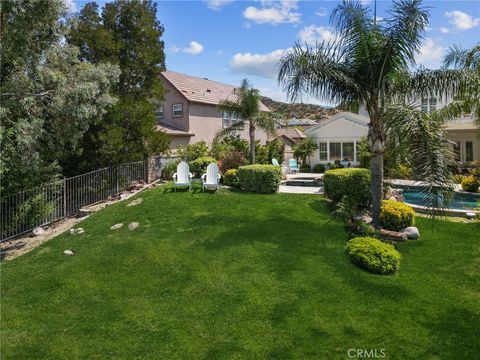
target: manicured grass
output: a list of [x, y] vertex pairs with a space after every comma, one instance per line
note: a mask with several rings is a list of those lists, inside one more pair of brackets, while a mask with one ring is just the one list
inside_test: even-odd
[[[418, 219], [422, 239], [399, 245], [402, 258], [400, 270], [395, 276], [382, 276], [366, 273], [349, 262], [343, 248], [348, 236], [341, 223], [331, 218], [326, 202], [319, 196], [285, 194], [263, 195], [223, 192], [219, 194], [165, 193], [159, 188], [142, 193], [144, 204], [127, 208], [127, 202], [118, 203], [92, 216], [81, 224], [87, 232], [79, 236], [61, 235], [26, 255], [2, 264], [1, 341], [1, 359], [8, 359], [280, 359], [346, 359], [348, 349], [384, 349], [389, 359], [474, 359], [480, 355], [480, 253], [479, 224], [464, 224]], [[125, 227], [131, 220], [140, 222], [140, 227], [132, 232]], [[124, 221], [124, 228], [111, 232], [110, 225]], [[64, 249], [74, 250], [75, 256], [63, 256]]]

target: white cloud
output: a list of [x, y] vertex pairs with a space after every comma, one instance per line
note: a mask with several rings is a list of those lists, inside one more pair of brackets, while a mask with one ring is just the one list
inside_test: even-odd
[[327, 12], [327, 9], [323, 7], [321, 7], [316, 11], [316, 15], [323, 17], [326, 16]]
[[189, 45], [189, 47], [183, 48], [178, 47], [174, 45], [172, 47], [172, 51], [176, 53], [177, 52], [181, 52], [188, 53], [192, 55], [197, 55], [202, 52], [203, 52], [204, 48], [205, 47], [201, 44], [195, 41], [191, 41]]
[[262, 7], [258, 8], [253, 6], [249, 6], [244, 10], [243, 15], [247, 20], [260, 24], [270, 24], [275, 25], [283, 23], [291, 23], [295, 24], [300, 22], [301, 18], [301, 14], [295, 11], [298, 7], [297, 1], [291, 0], [283, 0], [279, 2], [265, 1], [262, 2]]
[[425, 65], [426, 63], [433, 62], [440, 60], [444, 55], [446, 51], [446, 48], [435, 44], [432, 38], [426, 38], [425, 41], [421, 47], [419, 54], [417, 54], [416, 59], [417, 64], [421, 64]]
[[288, 49], [279, 49], [265, 54], [239, 53], [235, 54], [231, 59], [229, 63], [230, 68], [233, 72], [258, 76], [263, 78], [276, 79], [279, 70], [276, 67], [280, 59]]
[[454, 11], [447, 11], [445, 14], [446, 17], [450, 19], [449, 22], [454, 25], [457, 29], [462, 30], [467, 30], [472, 28], [480, 24], [480, 18], [475, 18], [466, 13], [456, 10]]
[[215, 10], [219, 10], [224, 6], [232, 2], [234, 0], [207, 0], [207, 5], [210, 9]]
[[78, 10], [77, 6], [74, 0], [64, 0], [64, 2], [67, 8], [70, 13], [76, 13]]
[[451, 31], [446, 27], [440, 27], [440, 32], [444, 34], [448, 33]]
[[301, 42], [301, 43], [305, 43], [312, 46], [323, 41], [333, 41], [337, 40], [337, 36], [332, 32], [331, 28], [320, 26], [311, 25], [303, 28], [300, 32], [298, 36]]

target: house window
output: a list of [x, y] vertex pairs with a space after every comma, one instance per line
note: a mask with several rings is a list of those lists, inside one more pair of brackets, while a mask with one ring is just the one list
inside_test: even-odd
[[179, 103], [181, 104], [174, 104], [172, 105], [172, 109], [173, 117], [181, 117], [183, 114], [183, 104]]
[[159, 106], [156, 112], [156, 117], [157, 121], [163, 120], [164, 118], [164, 105], [159, 105]]
[[319, 145], [319, 160], [322, 161], [328, 161], [328, 152], [327, 143], [325, 142], [320, 142]]
[[241, 121], [241, 118], [237, 114], [233, 112], [223, 111], [223, 127], [225, 128], [230, 126], [237, 122]]
[[459, 162], [461, 161], [461, 142], [459, 141], [455, 141], [453, 145], [454, 159]]
[[423, 98], [421, 104], [421, 111], [422, 111], [429, 114], [434, 111], [436, 110], [437, 103], [437, 99], [433, 97], [429, 98]]
[[354, 157], [354, 143], [352, 142], [345, 142], [347, 143], [342, 143], [342, 153], [343, 161], [353, 161]]
[[466, 162], [470, 162], [473, 161], [473, 142], [471, 141], [465, 141], [465, 160]]
[[335, 143], [336, 142], [332, 142], [329, 144], [330, 156], [330, 161], [341, 160], [342, 160], [341, 153], [341, 147], [342, 143], [341, 142]]

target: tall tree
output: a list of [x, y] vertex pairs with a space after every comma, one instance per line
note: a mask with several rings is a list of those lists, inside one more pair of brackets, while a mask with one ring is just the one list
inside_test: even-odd
[[[369, 148], [372, 154], [371, 164], [372, 176], [372, 208], [374, 225], [379, 225], [380, 206], [383, 194], [383, 164], [385, 151], [393, 115], [386, 110], [394, 104], [401, 109], [408, 109], [407, 102], [427, 96], [442, 98], [454, 95], [468, 79], [469, 71], [447, 70], [421, 70], [414, 73], [409, 73], [409, 67], [415, 64], [415, 56], [419, 51], [423, 33], [428, 23], [428, 14], [420, 0], [402, 0], [393, 2], [390, 17], [381, 22], [376, 22], [367, 9], [359, 2], [345, 0], [332, 12], [331, 23], [339, 37], [335, 41], [319, 43], [313, 48], [298, 43], [280, 61], [279, 81], [293, 100], [304, 94], [312, 95], [322, 100], [347, 104], [364, 104], [370, 118], [368, 137]], [[450, 157], [446, 146], [440, 147], [433, 143], [439, 140], [441, 127], [435, 126], [429, 127], [424, 117], [407, 116], [402, 123], [404, 132], [416, 129], [416, 140], [408, 143], [412, 153], [421, 154], [414, 163], [414, 172], [429, 181], [428, 191], [433, 191], [436, 185], [448, 185]], [[439, 144], [444, 145], [443, 139]]]
[[54, 179], [60, 175], [63, 169], [59, 165], [63, 159], [78, 150], [79, 142], [89, 127], [96, 122], [116, 100], [110, 94], [111, 86], [118, 81], [119, 72], [117, 67], [109, 64], [95, 65], [78, 60], [78, 48], [63, 45], [61, 40], [63, 33], [62, 18], [66, 13], [63, 1], [45, 1], [39, 0], [17, 1], [1, 1], [1, 57], [0, 111], [1, 123], [0, 135], [1, 145], [0, 174], [2, 178], [0, 189], [5, 195], [29, 188]]
[[163, 97], [163, 89], [161, 85], [160, 74], [165, 67], [164, 43], [161, 38], [165, 29], [156, 18], [156, 6], [151, 0], [140, 0], [124, 1], [116, 0], [106, 4], [100, 15], [98, 5], [92, 2], [85, 5], [78, 15], [71, 21], [67, 41], [80, 48], [80, 58], [95, 63], [110, 63], [118, 65], [121, 71], [119, 82], [114, 91], [115, 95], [119, 97], [119, 101], [96, 127], [92, 127], [84, 140], [87, 151], [76, 161], [83, 163], [98, 166], [124, 161], [137, 160], [152, 153], [159, 153], [168, 149], [169, 141], [166, 134], [156, 130], [156, 108]]
[[261, 129], [272, 135], [275, 131], [275, 123], [271, 113], [266, 111], [261, 111], [261, 96], [259, 91], [251, 86], [247, 79], [244, 79], [238, 89], [238, 96], [236, 101], [224, 100], [218, 106], [220, 110], [235, 114], [238, 120], [234, 122], [227, 127], [219, 131], [216, 135], [214, 142], [215, 142], [227, 136], [234, 134], [248, 126], [249, 132], [250, 160], [251, 164], [255, 163], [255, 149], [256, 145], [255, 138], [255, 133], [256, 129]]

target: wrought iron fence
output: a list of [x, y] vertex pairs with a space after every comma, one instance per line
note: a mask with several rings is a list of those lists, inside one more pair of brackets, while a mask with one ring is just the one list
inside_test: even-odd
[[98, 170], [61, 180], [5, 197], [0, 200], [0, 242], [27, 233], [36, 227], [48, 224], [68, 216], [74, 215], [83, 207], [109, 198], [141, 181], [147, 180], [147, 165], [143, 160]]

